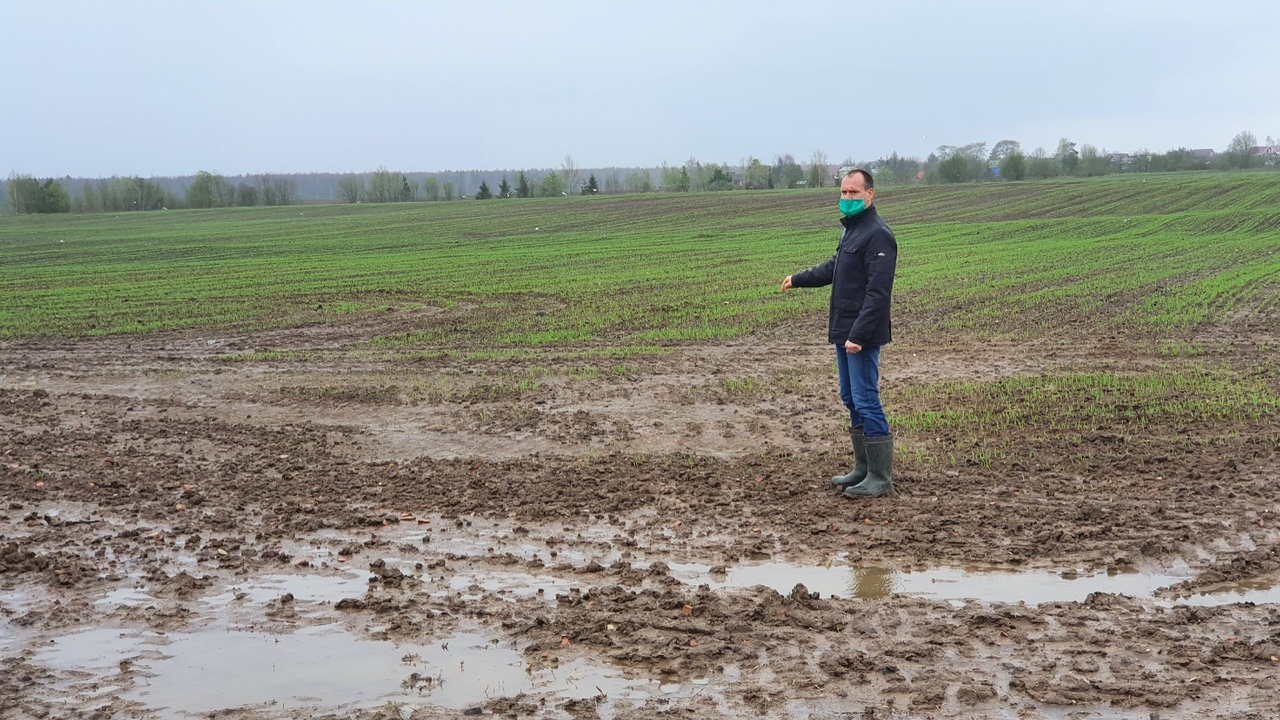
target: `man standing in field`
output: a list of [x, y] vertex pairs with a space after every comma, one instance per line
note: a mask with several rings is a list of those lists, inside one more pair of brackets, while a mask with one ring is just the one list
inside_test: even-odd
[[891, 341], [890, 303], [896, 266], [897, 248], [895, 236], [873, 207], [874, 183], [871, 173], [857, 168], [843, 177], [839, 204], [844, 230], [834, 256], [821, 265], [785, 278], [781, 289], [832, 286], [829, 319], [829, 340], [835, 347], [841, 400], [850, 412], [850, 433], [856, 466], [848, 474], [831, 478], [834, 486], [853, 498], [884, 496], [892, 492], [893, 439], [878, 394], [880, 348]]

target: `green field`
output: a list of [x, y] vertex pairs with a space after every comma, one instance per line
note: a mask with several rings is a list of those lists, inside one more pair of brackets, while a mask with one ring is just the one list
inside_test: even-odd
[[[72, 337], [196, 328], [229, 332], [357, 319], [394, 311], [422, 313], [420, 329], [368, 336], [362, 344], [371, 351], [494, 354], [540, 345], [555, 352], [652, 352], [664, 347], [727, 338], [825, 317], [825, 291], [779, 292], [781, 278], [829, 258], [838, 238], [834, 190], [747, 192], [377, 205], [337, 205], [0, 218], [0, 340]], [[900, 258], [895, 297], [896, 336], [903, 341], [1042, 336], [1065, 332], [1118, 334], [1152, 343], [1189, 338], [1230, 318], [1253, 325], [1280, 323], [1280, 173], [1108, 177], [1103, 179], [884, 189], [876, 203], [898, 235]]]

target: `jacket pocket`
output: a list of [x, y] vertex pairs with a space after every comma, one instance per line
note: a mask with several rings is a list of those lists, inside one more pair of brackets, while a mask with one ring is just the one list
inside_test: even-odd
[[845, 258], [850, 258], [855, 257], [861, 254], [867, 243], [868, 238], [862, 237], [853, 240], [841, 247], [838, 254]]

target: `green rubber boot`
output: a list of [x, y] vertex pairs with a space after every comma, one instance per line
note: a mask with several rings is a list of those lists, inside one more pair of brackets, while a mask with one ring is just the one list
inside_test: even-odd
[[850, 427], [850, 435], [855, 461], [855, 467], [848, 474], [832, 477], [832, 485], [837, 489], [842, 490], [862, 482], [868, 475], [866, 441], [862, 425]]
[[865, 442], [868, 470], [867, 476], [861, 483], [844, 489], [844, 494], [850, 497], [859, 498], [879, 497], [891, 494], [893, 490], [892, 468], [893, 460], [893, 436], [880, 437], [866, 438]]

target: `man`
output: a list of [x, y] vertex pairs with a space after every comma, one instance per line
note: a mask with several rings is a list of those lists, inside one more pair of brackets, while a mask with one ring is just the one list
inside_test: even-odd
[[841, 400], [850, 412], [850, 434], [856, 465], [850, 473], [832, 478], [832, 484], [852, 498], [885, 496], [892, 492], [893, 441], [878, 393], [880, 347], [891, 341], [890, 305], [897, 255], [896, 237], [874, 209], [874, 181], [871, 173], [857, 168], [842, 178], [839, 206], [844, 230], [834, 257], [822, 264], [784, 279], [781, 289], [832, 286], [829, 319], [829, 342], [835, 345]]

